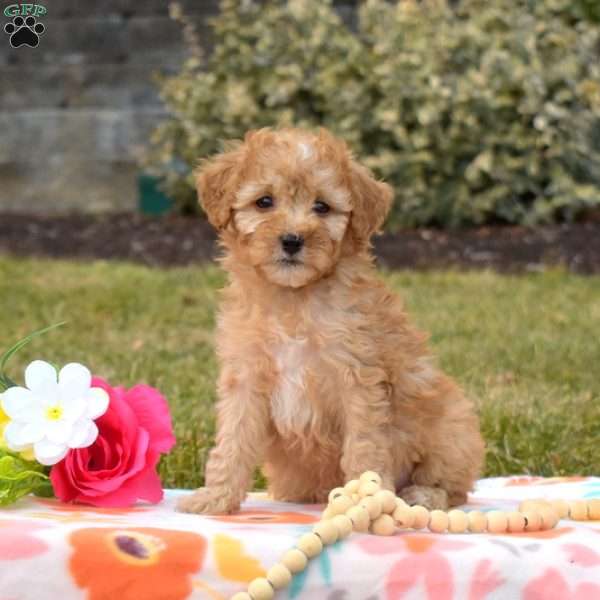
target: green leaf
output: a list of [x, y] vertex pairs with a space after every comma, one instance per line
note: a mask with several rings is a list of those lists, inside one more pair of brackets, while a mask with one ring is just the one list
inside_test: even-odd
[[14, 503], [20, 498], [31, 493], [38, 493], [47, 494], [50, 483], [47, 474], [43, 472], [43, 467], [35, 463], [31, 463], [8, 451], [4, 450], [0, 450], [0, 506], [5, 506]]
[[52, 498], [55, 496], [52, 484], [50, 480], [45, 480], [47, 481], [40, 482], [37, 488], [32, 492], [35, 496], [39, 497], [48, 498]]

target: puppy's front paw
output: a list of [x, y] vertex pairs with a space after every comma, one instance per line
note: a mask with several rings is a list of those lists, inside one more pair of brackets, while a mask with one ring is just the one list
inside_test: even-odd
[[227, 514], [239, 509], [240, 505], [238, 501], [232, 498], [227, 493], [217, 489], [209, 488], [204, 487], [199, 489], [194, 492], [179, 499], [177, 503], [177, 510], [181, 512], [200, 514]]

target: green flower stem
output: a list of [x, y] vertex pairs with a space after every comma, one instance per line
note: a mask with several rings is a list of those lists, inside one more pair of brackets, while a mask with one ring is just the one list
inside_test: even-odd
[[35, 338], [41, 335], [59, 327], [65, 324], [65, 322], [61, 322], [36, 331], [35, 331], [16, 343], [3, 354], [0, 357], [0, 392], [17, 385], [15, 382], [6, 375], [5, 370], [6, 365], [10, 358], [28, 344]]

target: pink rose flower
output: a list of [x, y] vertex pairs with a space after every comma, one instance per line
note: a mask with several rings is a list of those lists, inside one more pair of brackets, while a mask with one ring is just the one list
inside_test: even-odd
[[101, 379], [94, 377], [92, 386], [103, 388], [110, 396], [108, 411], [96, 421], [99, 431], [97, 442], [86, 448], [71, 450], [63, 460], [52, 468], [50, 475], [55, 494], [63, 502], [79, 502], [101, 507], [125, 507], [134, 504], [138, 499], [156, 503], [162, 499], [163, 491], [156, 469], [161, 453], [167, 453], [175, 443], [168, 405], [164, 397], [155, 389], [146, 385], [137, 385], [127, 391], [121, 387], [113, 388]]

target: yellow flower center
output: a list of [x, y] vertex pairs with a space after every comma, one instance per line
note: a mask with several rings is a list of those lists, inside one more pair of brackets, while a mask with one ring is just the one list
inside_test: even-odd
[[58, 420], [62, 417], [63, 413], [63, 411], [62, 407], [58, 406], [52, 406], [54, 407], [49, 407], [46, 411], [46, 417], [50, 420]]
[[[4, 440], [4, 430], [9, 422], [10, 421], [7, 415], [3, 411], [0, 404], [0, 448], [6, 448], [7, 446]], [[2, 396], [0, 393], [0, 400]]]
[[7, 447], [6, 443], [4, 440], [4, 431], [6, 427], [6, 423], [0, 422], [0, 449], [8, 448]]

